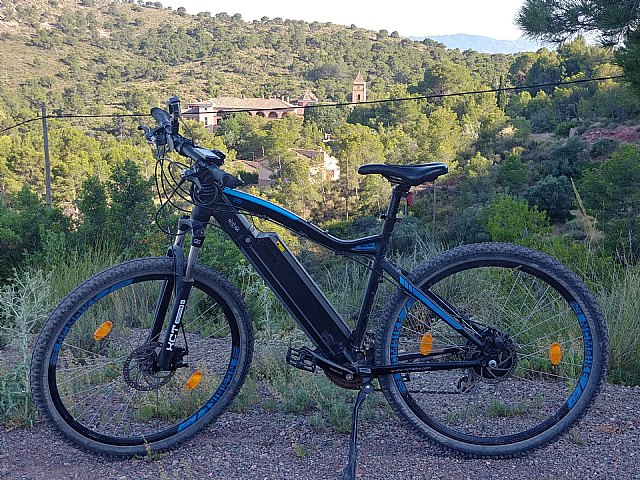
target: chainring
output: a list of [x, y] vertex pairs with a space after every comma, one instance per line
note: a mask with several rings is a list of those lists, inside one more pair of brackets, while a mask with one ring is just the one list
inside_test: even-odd
[[340, 387], [345, 389], [354, 390], [360, 390], [362, 383], [361, 377], [355, 374], [352, 380], [347, 380], [338, 374], [328, 370], [323, 370], [324, 374], [328, 377], [331, 382]]

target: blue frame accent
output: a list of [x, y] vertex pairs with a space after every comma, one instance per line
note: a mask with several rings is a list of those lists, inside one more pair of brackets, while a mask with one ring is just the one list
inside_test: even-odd
[[291, 220], [298, 221], [303, 221], [302, 219], [293, 213], [283, 208], [258, 197], [246, 193], [241, 191], [232, 189], [225, 187], [223, 193], [231, 198], [231, 202], [236, 206], [243, 207], [243, 201], [247, 201], [256, 204], [273, 212], [281, 215]]
[[458, 331], [462, 331], [465, 329], [459, 323], [430, 300], [418, 289], [411, 284], [407, 279], [402, 276], [399, 276], [399, 281], [402, 287], [404, 287], [407, 291], [409, 293], [423, 303], [443, 320], [453, 328]]
[[293, 213], [268, 201], [241, 191], [227, 187], [223, 189], [223, 194], [228, 205], [248, 212], [263, 215], [270, 220], [280, 224], [297, 234], [305, 237], [327, 248], [341, 252], [347, 252], [359, 255], [375, 255], [381, 243], [382, 235], [377, 235], [351, 240], [344, 240], [334, 237], [318, 227]]

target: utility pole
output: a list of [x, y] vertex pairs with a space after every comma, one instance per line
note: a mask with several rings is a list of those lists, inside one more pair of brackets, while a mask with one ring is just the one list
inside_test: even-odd
[[46, 107], [45, 103], [42, 103], [42, 119], [43, 129], [44, 145], [45, 167], [45, 194], [46, 204], [47, 208], [51, 208], [51, 186], [50, 163], [49, 149], [48, 132], [47, 120]]
[[497, 104], [498, 108], [504, 111], [505, 107], [505, 103], [506, 97], [505, 99], [504, 82], [504, 77], [505, 76], [501, 75], [499, 81], [499, 86], [497, 94]]

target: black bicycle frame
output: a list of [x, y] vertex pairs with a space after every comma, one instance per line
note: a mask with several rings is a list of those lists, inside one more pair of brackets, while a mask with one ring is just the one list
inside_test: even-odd
[[[199, 228], [192, 236], [192, 249], [202, 246], [204, 225], [213, 217], [228, 236], [243, 253], [325, 358], [342, 365], [354, 365], [360, 360], [365, 336], [376, 293], [385, 271], [410, 296], [425, 305], [455, 330], [475, 345], [481, 346], [482, 342], [470, 322], [453, 307], [429, 290], [423, 291], [408, 279], [408, 273], [392, 264], [386, 256], [401, 199], [407, 195], [408, 186], [395, 185], [381, 234], [352, 240], [338, 239], [291, 212], [260, 198], [235, 189], [225, 188], [212, 208], [194, 207], [190, 221]], [[278, 223], [297, 234], [331, 250], [345, 254], [366, 256], [372, 261], [372, 267], [355, 328], [351, 330], [286, 245], [275, 233], [259, 231], [246, 219], [244, 212]], [[159, 299], [152, 336], [159, 337], [161, 320], [168, 307], [168, 299], [173, 288], [176, 292], [171, 318], [173, 323], [167, 327], [164, 346], [158, 361], [161, 368], [167, 368], [167, 355], [180, 323], [180, 306], [185, 304], [189, 291], [189, 274], [185, 275], [184, 281], [178, 278], [180, 270], [178, 264], [183, 261], [178, 253], [176, 257], [176, 285], [165, 285], [164, 292]], [[403, 365], [370, 366], [361, 371], [373, 375], [413, 371], [461, 368], [477, 365], [476, 361], [454, 362], [438, 362], [419, 361]]]

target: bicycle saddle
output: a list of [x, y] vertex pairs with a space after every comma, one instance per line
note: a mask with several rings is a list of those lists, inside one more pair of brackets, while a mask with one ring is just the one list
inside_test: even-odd
[[380, 174], [393, 183], [402, 183], [415, 186], [434, 180], [439, 176], [447, 173], [448, 171], [446, 164], [439, 162], [432, 162], [427, 164], [415, 165], [372, 164], [362, 165], [357, 172], [363, 175], [370, 174]]

